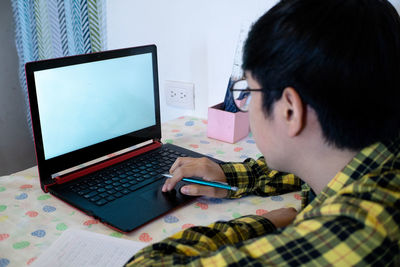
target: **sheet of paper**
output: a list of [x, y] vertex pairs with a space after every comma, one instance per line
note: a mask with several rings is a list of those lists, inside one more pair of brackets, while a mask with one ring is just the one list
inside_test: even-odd
[[42, 254], [33, 262], [32, 267], [39, 267], [55, 266], [59, 267], [70, 266], [83, 266], [87, 267], [94, 266], [108, 266], [112, 267], [117, 266], [123, 266], [135, 253], [148, 244], [118, 238], [82, 230], [68, 229]]

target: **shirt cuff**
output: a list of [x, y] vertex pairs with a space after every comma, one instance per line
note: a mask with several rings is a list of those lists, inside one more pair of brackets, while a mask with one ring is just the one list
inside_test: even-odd
[[[236, 191], [228, 190], [228, 194], [227, 194], [226, 198], [238, 198], [251, 193], [252, 188], [250, 186], [255, 184], [250, 182], [250, 173], [247, 166], [242, 163], [224, 163], [220, 165], [226, 177], [228, 185], [233, 186], [239, 189]], [[240, 168], [240, 170], [237, 169]]]
[[250, 225], [250, 228], [255, 232], [253, 236], [250, 238], [254, 238], [263, 235], [272, 233], [276, 231], [277, 229], [276, 227], [271, 221], [264, 217], [259, 215], [246, 215], [230, 221], [230, 222], [237, 223], [237, 222], [244, 223]]

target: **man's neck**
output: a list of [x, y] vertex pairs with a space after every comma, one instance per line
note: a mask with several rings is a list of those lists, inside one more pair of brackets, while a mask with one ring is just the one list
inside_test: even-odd
[[299, 166], [295, 172], [302, 179], [313, 189], [316, 194], [319, 194], [323, 189], [335, 176], [339, 172], [352, 160], [357, 153], [357, 151], [345, 150], [337, 149], [330, 146], [324, 146], [317, 150], [307, 155], [303, 155], [303, 158], [301, 166]]

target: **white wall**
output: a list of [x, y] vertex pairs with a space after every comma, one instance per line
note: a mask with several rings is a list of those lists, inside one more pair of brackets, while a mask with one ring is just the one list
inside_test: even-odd
[[[160, 87], [160, 96], [162, 121], [169, 120], [182, 115], [193, 115], [203, 118], [207, 118], [207, 107], [223, 101], [227, 83], [231, 73], [234, 54], [241, 25], [254, 21], [277, 2], [277, 0], [172, 0], [165, 1], [159, 0], [107, 0], [107, 14], [108, 48], [113, 49], [155, 43], [158, 47], [158, 52]], [[164, 80], [173, 80], [195, 83], [195, 111], [175, 108], [166, 105], [164, 94]], [[400, 0], [390, 0], [397, 10], [400, 11]]]
[[400, 1], [398, 0], [389, 0], [389, 1], [396, 9], [399, 14], [400, 14]]
[[[203, 118], [207, 118], [207, 107], [223, 101], [227, 85], [232, 69], [232, 64], [241, 25], [254, 21], [278, 1], [274, 0], [205, 0], [201, 1], [189, 0], [148, 0], [144, 1], [134, 0], [107, 0], [107, 20], [108, 48], [113, 49], [155, 43], [158, 48], [159, 78], [162, 121], [169, 120], [184, 115], [193, 115]], [[195, 83], [195, 110], [188, 110], [171, 107], [166, 105], [164, 94], [164, 80], [171, 80]]]

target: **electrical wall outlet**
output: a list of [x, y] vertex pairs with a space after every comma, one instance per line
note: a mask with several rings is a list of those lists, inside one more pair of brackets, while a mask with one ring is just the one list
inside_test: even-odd
[[194, 84], [192, 83], [181, 82], [175, 81], [166, 81], [165, 84], [165, 91], [166, 101], [167, 105], [168, 105], [180, 108], [190, 109], [194, 110]]

